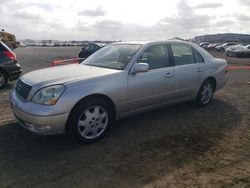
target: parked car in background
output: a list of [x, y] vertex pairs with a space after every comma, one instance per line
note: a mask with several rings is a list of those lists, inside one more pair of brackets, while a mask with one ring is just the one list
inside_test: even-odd
[[198, 45], [204, 49], [207, 49], [210, 44], [211, 43], [205, 42], [203, 42]]
[[7, 84], [9, 80], [10, 81], [17, 79], [21, 74], [21, 68], [19, 64], [17, 62], [15, 53], [4, 43], [1, 40], [0, 42], [0, 89], [4, 88]]
[[82, 49], [79, 54], [79, 58], [86, 58], [90, 56], [92, 54], [106, 45], [107, 44], [101, 43], [89, 43], [82, 47]]
[[250, 49], [250, 44], [246, 45], [246, 48], [249, 49]]
[[22, 42], [21, 41], [19, 47], [24, 48], [26, 47], [26, 44]]
[[207, 46], [207, 50], [213, 50], [218, 46], [222, 44], [219, 43], [213, 43]]
[[231, 57], [250, 57], [250, 45], [245, 46], [241, 45], [233, 45], [235, 46], [231, 46], [227, 48], [225, 52], [226, 56]]
[[236, 45], [236, 43], [224, 43], [224, 44], [216, 46], [215, 49], [218, 51], [224, 52], [227, 48], [231, 46]]
[[108, 131], [114, 121], [131, 115], [161, 107], [187, 101], [194, 101], [200, 106], [207, 106], [212, 100], [213, 94], [224, 86], [227, 80], [227, 61], [213, 58], [210, 54], [195, 44], [186, 42], [176, 41], [158, 41], [156, 42], [121, 42], [108, 45], [96, 52], [80, 64], [68, 65], [58, 67], [39, 70], [23, 75], [17, 82], [15, 89], [10, 94], [10, 100], [13, 111], [19, 123], [25, 128], [34, 133], [44, 135], [65, 133], [76, 138], [85, 143], [90, 143], [100, 140]]

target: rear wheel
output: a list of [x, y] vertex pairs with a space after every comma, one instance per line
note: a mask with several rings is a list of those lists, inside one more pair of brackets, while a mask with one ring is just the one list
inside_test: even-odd
[[215, 90], [215, 85], [212, 80], [209, 79], [205, 81], [202, 85], [199, 91], [196, 101], [198, 105], [202, 107], [207, 105], [212, 101], [214, 92]]
[[8, 82], [8, 78], [6, 74], [4, 74], [6, 73], [1, 70], [0, 71], [0, 89], [5, 88]]
[[73, 109], [69, 118], [68, 125], [68, 131], [70, 131], [70, 135], [74, 137], [80, 141], [84, 143], [90, 143], [95, 142], [99, 140], [105, 136], [109, 129], [113, 121], [114, 117], [112, 109], [108, 103], [105, 100], [97, 98], [91, 98], [84, 100], [77, 104], [77, 106]]

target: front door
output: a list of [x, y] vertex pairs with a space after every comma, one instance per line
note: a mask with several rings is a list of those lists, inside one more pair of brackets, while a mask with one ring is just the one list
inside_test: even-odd
[[174, 68], [170, 65], [170, 61], [168, 48], [166, 44], [157, 44], [149, 47], [144, 51], [137, 62], [138, 63], [149, 63], [149, 71], [144, 73], [129, 74], [128, 79], [128, 89], [129, 105], [130, 111], [135, 111], [143, 108], [148, 107], [159, 104], [168, 102], [168, 101], [172, 100], [173, 96], [174, 78]]

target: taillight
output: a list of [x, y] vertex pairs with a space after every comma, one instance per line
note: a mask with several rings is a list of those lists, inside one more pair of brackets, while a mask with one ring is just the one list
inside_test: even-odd
[[15, 60], [16, 62], [16, 56], [13, 52], [9, 51], [4, 51], [4, 53], [6, 56], [12, 60]]

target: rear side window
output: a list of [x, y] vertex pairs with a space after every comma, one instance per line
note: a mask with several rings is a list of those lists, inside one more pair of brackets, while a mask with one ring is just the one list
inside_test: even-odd
[[204, 61], [203, 57], [201, 55], [197, 50], [193, 49], [195, 55], [195, 59], [197, 63], [203, 63]]
[[195, 56], [194, 56], [192, 47], [184, 44], [171, 44], [171, 48], [173, 53], [174, 63], [175, 61], [175, 66], [179, 66], [184, 65], [191, 64], [195, 63]]
[[95, 50], [97, 50], [101, 48], [97, 45], [95, 45]]
[[96, 45], [92, 44], [90, 46], [90, 51], [94, 51], [96, 49]]
[[87, 45], [85, 48], [85, 50], [90, 50], [90, 45]]
[[169, 57], [169, 55], [167, 45], [163, 44], [156, 44], [158, 45], [154, 45], [147, 48], [140, 57], [138, 61], [140, 63], [147, 63], [149, 64], [149, 68], [150, 70], [164, 68], [170, 66]]

